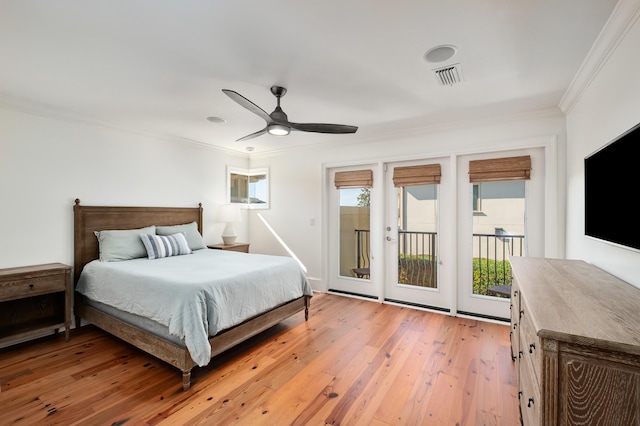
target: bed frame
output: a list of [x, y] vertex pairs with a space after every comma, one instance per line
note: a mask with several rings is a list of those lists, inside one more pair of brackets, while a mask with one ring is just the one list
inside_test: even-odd
[[[195, 208], [153, 207], [82, 206], [77, 198], [74, 207], [74, 287], [78, 280], [83, 267], [91, 261], [99, 258], [98, 241], [93, 232], [108, 229], [133, 229], [153, 225], [165, 226], [197, 222], [199, 231], [202, 235], [202, 223], [203, 211], [202, 204]], [[187, 348], [164, 339], [109, 315], [84, 303], [82, 294], [75, 292], [74, 311], [76, 328], [80, 326], [80, 320], [83, 319], [142, 350], [182, 370], [183, 390], [189, 390], [191, 381], [191, 370], [195, 365]], [[305, 320], [308, 320], [310, 297], [304, 296], [286, 303], [209, 338], [212, 357], [269, 328], [296, 313], [305, 310]]]

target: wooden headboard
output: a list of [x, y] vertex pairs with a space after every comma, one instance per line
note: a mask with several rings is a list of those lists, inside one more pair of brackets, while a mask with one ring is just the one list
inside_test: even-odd
[[198, 225], [198, 230], [202, 235], [202, 226], [203, 210], [201, 202], [198, 207], [190, 208], [168, 207], [129, 207], [107, 206], [82, 206], [77, 198], [74, 207], [74, 283], [76, 283], [84, 266], [91, 261], [99, 258], [99, 246], [94, 231], [126, 229], [134, 229], [152, 225], [166, 226], [190, 223], [195, 221]]

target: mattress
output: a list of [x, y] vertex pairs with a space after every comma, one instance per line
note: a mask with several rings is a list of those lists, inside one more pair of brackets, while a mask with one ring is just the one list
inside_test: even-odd
[[84, 304], [91, 307], [112, 317], [123, 321], [139, 329], [173, 343], [181, 347], [186, 348], [186, 345], [184, 339], [171, 334], [166, 326], [160, 324], [150, 319], [134, 314], [122, 311], [118, 309], [100, 302], [85, 298], [84, 300]]

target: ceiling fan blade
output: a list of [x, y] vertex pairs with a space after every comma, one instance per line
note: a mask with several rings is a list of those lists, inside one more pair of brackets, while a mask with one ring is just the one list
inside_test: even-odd
[[265, 127], [265, 128], [261, 130], [254, 133], [248, 135], [236, 140], [238, 142], [248, 140], [262, 135], [266, 133], [267, 133], [267, 127]]
[[237, 140], [238, 141], [244, 141], [264, 134], [268, 132], [276, 136], [287, 135], [290, 130], [330, 134], [341, 134], [356, 133], [359, 127], [348, 125], [320, 123], [297, 123], [289, 122], [286, 114], [280, 106], [280, 99], [286, 92], [285, 88], [278, 86], [273, 86], [271, 89], [272, 94], [277, 97], [277, 105], [274, 111], [270, 115], [265, 111], [255, 104], [235, 91], [226, 89], [221, 89], [225, 94], [240, 105], [262, 118], [266, 121], [266, 127], [259, 131], [248, 135]]
[[288, 122], [292, 129], [300, 131], [311, 132], [324, 133], [337, 134], [354, 133], [358, 130], [357, 126], [335, 124], [317, 123], [298, 123]]
[[233, 100], [245, 108], [264, 119], [267, 123], [271, 123], [271, 118], [269, 114], [252, 102], [238, 93], [234, 91], [226, 89], [222, 89], [223, 92]]

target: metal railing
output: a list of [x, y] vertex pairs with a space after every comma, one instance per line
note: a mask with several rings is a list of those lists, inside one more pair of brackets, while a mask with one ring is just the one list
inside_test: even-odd
[[[398, 283], [426, 287], [437, 287], [437, 269], [436, 265], [437, 259], [436, 253], [437, 247], [437, 232], [422, 232], [398, 230], [398, 245], [399, 249], [398, 264]], [[368, 276], [370, 252], [370, 231], [356, 229], [356, 267], [355, 271], [360, 271], [358, 277]]]
[[398, 283], [422, 287], [437, 288], [437, 232], [429, 232], [398, 230]]
[[359, 278], [369, 277], [370, 259], [370, 230], [363, 230], [355, 229], [356, 239], [356, 268], [354, 271]]
[[[473, 294], [486, 295], [490, 294], [489, 287], [511, 285], [511, 271], [507, 256], [524, 256], [524, 235], [509, 235], [497, 227], [495, 234], [473, 234]], [[437, 288], [437, 232], [426, 232], [398, 230], [398, 283], [433, 288]], [[356, 234], [357, 266], [359, 270], [370, 268], [370, 231], [355, 229]]]
[[501, 228], [497, 228], [495, 234], [473, 234], [474, 247], [473, 262], [473, 294], [498, 296], [488, 290], [492, 287], [499, 286], [511, 286], [511, 269], [508, 260], [508, 256], [524, 256], [524, 235], [515, 235], [505, 234]]

